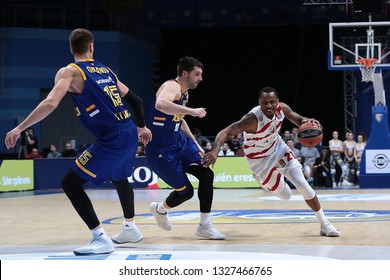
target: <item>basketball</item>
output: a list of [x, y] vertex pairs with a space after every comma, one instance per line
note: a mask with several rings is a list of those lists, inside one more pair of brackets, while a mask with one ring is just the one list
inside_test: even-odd
[[306, 122], [301, 125], [298, 129], [297, 134], [298, 141], [304, 146], [311, 147], [317, 146], [321, 141], [323, 137], [323, 132], [321, 128], [317, 124], [310, 122]]

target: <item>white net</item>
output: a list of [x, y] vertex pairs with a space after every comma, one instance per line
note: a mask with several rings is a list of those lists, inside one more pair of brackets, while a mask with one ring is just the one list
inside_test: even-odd
[[375, 71], [378, 61], [378, 59], [372, 58], [361, 58], [363, 59], [358, 59], [357, 62], [358, 65], [362, 75], [362, 82], [369, 82], [374, 80], [374, 75]]

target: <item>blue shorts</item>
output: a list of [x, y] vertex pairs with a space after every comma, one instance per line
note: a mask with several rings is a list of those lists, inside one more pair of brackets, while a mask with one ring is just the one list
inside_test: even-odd
[[149, 149], [147, 144], [146, 147], [146, 158], [152, 170], [166, 183], [170, 186], [176, 189], [187, 189], [192, 186], [186, 174], [190, 165], [201, 165], [201, 152], [193, 140], [183, 136], [174, 145], [166, 147]]
[[134, 124], [130, 124], [118, 130], [108, 132], [105, 136], [97, 140], [97, 142], [85, 150], [75, 161], [73, 169], [79, 176], [96, 185], [101, 185], [110, 177], [115, 181], [129, 177], [132, 175], [133, 164], [138, 144], [138, 138], [137, 129]]

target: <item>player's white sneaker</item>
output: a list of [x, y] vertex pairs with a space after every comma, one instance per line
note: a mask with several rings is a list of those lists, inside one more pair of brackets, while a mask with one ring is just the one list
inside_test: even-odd
[[158, 226], [163, 229], [167, 231], [171, 231], [172, 229], [172, 225], [168, 219], [168, 213], [163, 214], [158, 212], [157, 210], [158, 204], [157, 202], [152, 202], [149, 207], [150, 210], [154, 217], [156, 221]]
[[115, 249], [113, 244], [111, 240], [108, 236], [103, 233], [102, 233], [97, 237], [93, 237], [93, 239], [85, 246], [78, 248], [73, 251], [75, 255], [88, 255], [103, 254], [107, 254], [112, 253]]
[[217, 231], [213, 225], [212, 223], [204, 225], [199, 224], [196, 230], [195, 235], [202, 238], [206, 239], [217, 240], [223, 240], [225, 239], [225, 235]]
[[331, 224], [329, 222], [325, 227], [321, 227], [320, 234], [321, 236], [332, 237], [339, 237], [340, 235], [340, 231]]
[[117, 244], [121, 244], [130, 242], [132, 243], [136, 243], [142, 240], [143, 236], [137, 227], [131, 228], [124, 222], [122, 225], [122, 231], [115, 235], [111, 237], [112, 241]]

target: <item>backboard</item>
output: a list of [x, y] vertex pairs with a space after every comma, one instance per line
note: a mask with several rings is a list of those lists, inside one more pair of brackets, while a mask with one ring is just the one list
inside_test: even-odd
[[390, 69], [390, 21], [373, 22], [370, 21], [366, 22], [355, 22], [333, 23], [329, 23], [329, 41], [328, 64], [329, 70], [359, 70], [359, 66], [357, 63], [357, 59], [364, 58], [374, 58], [378, 59], [377, 69]]

